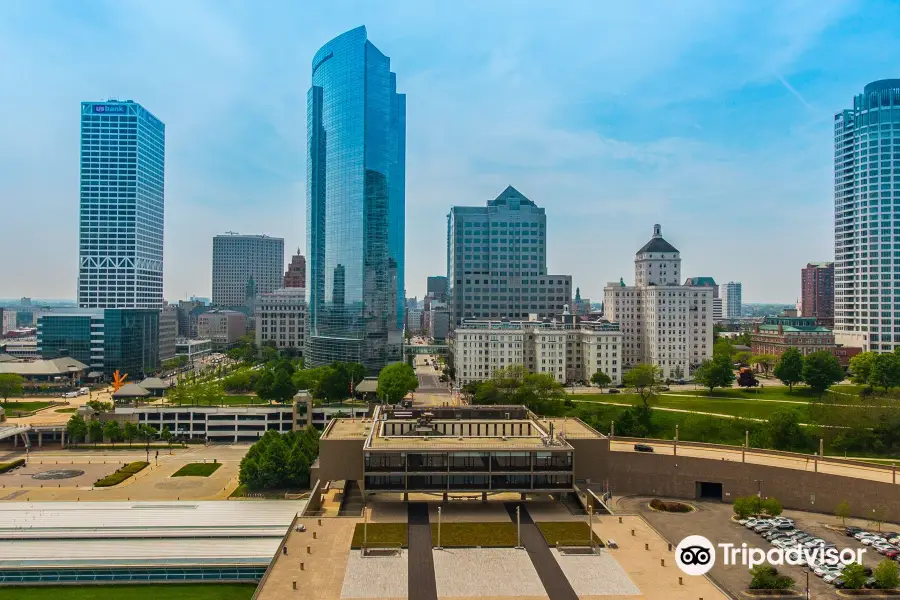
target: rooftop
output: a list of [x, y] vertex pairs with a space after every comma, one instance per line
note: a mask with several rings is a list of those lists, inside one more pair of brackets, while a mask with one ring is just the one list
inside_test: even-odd
[[527, 205], [536, 206], [534, 202], [527, 198], [512, 186], [508, 186], [504, 191], [493, 200], [488, 202], [488, 206], [515, 205], [525, 204]]
[[59, 358], [46, 360], [6, 361], [0, 362], [0, 374], [16, 374], [27, 377], [30, 376], [53, 376], [68, 375], [87, 370], [88, 366], [81, 362], [69, 357], [63, 357]]
[[678, 253], [679, 251], [661, 236], [661, 226], [657, 224], [654, 227], [653, 237], [641, 248], [637, 252], [637, 254], [650, 253], [648, 252], [661, 253]]

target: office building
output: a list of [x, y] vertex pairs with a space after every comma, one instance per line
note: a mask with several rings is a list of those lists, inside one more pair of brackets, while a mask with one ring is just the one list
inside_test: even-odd
[[323, 46], [314, 56], [307, 108], [307, 209], [309, 325], [305, 358], [309, 365], [322, 365], [337, 361], [361, 363], [373, 372], [402, 358], [402, 334], [405, 298], [404, 271], [406, 98], [397, 91], [396, 76], [390, 69], [390, 60], [369, 41], [364, 26], [340, 35]]
[[178, 310], [176, 305], [166, 304], [160, 309], [159, 322], [159, 359], [161, 363], [174, 357], [175, 355], [175, 346], [178, 335]]
[[212, 340], [213, 350], [225, 350], [231, 347], [243, 336], [247, 333], [247, 316], [243, 313], [238, 311], [225, 309], [213, 309], [199, 314], [197, 327], [199, 338]]
[[445, 276], [429, 276], [427, 279], [427, 288], [426, 293], [432, 297], [432, 298], [441, 302], [447, 302], [448, 292], [448, 278]]
[[184, 356], [192, 363], [197, 359], [212, 353], [212, 341], [208, 339], [178, 339], [176, 342], [176, 356]]
[[680, 285], [681, 260], [679, 251], [662, 237], [660, 225], [654, 225], [652, 238], [635, 255], [635, 286], [626, 286], [624, 280], [608, 283], [604, 290], [604, 306], [606, 318], [619, 324], [623, 335], [623, 367], [625, 371], [641, 363], [652, 364], [660, 368], [663, 378], [681, 379], [688, 377], [705, 360], [711, 358], [713, 343], [713, 289], [708, 286]]
[[278, 290], [267, 294], [261, 294], [257, 300], [255, 315], [256, 327], [256, 346], [270, 345], [281, 350], [298, 355], [302, 355], [305, 343], [306, 311], [305, 289], [292, 287]]
[[874, 351], [889, 352], [900, 346], [900, 260], [894, 254], [900, 246], [900, 97], [900, 79], [887, 79], [870, 83], [864, 87], [863, 93], [854, 97], [852, 107], [836, 113], [834, 119], [835, 260], [834, 269], [834, 332], [838, 343]]
[[546, 256], [547, 236], [545, 211], [510, 185], [499, 196], [482, 207], [453, 207], [448, 217], [448, 251], [451, 327], [459, 326], [464, 319], [525, 319], [532, 313], [542, 318], [560, 315], [572, 304], [571, 275], [547, 275]]
[[243, 235], [230, 232], [223, 235], [216, 235], [213, 240], [212, 283], [212, 304], [219, 307], [252, 306], [257, 294], [271, 292], [282, 287], [284, 260], [284, 239], [262, 235]]
[[727, 320], [734, 319], [740, 319], [742, 315], [742, 285], [738, 282], [730, 282], [720, 285], [719, 295], [722, 300], [722, 306], [723, 318]]
[[449, 307], [444, 303], [435, 301], [431, 302], [427, 310], [423, 311], [423, 329], [427, 336], [438, 342], [444, 342], [450, 333], [450, 320], [451, 319]]
[[81, 102], [79, 267], [78, 280], [78, 305], [83, 308], [161, 308], [163, 301], [163, 260], [165, 125], [141, 105], [131, 101]]
[[529, 372], [549, 374], [560, 383], [589, 383], [594, 372], [601, 371], [610, 376], [613, 386], [621, 383], [623, 371], [622, 360], [623, 335], [618, 324], [600, 320], [596, 321], [581, 320], [575, 315], [564, 315], [558, 320], [530, 321], [514, 321], [466, 320], [452, 332], [450, 348], [453, 355], [458, 385], [490, 379], [495, 371], [515, 365], [523, 365]]
[[[712, 300], [713, 314], [713, 318], [714, 322], [719, 322], [724, 320], [723, 299], [715, 296]], [[717, 287], [712, 289], [718, 294]]]
[[406, 331], [412, 334], [418, 334], [422, 332], [423, 328], [423, 309], [415, 307], [408, 307], [406, 310], [407, 318], [406, 327]]
[[70, 357], [90, 366], [92, 372], [99, 372], [109, 377], [116, 370], [129, 374], [133, 378], [154, 375], [159, 367], [159, 309], [70, 309], [44, 313], [38, 318], [37, 337], [37, 349], [43, 359]]
[[306, 289], [306, 258], [301, 254], [299, 248], [297, 253], [293, 256], [284, 275], [282, 286], [284, 288]]
[[17, 312], [13, 310], [0, 308], [0, 335], [5, 335], [9, 332], [17, 329]]
[[808, 263], [806, 267], [801, 270], [801, 291], [800, 312], [803, 317], [814, 317], [817, 324], [829, 328], [833, 327], [834, 321], [834, 262], [821, 262], [819, 263]]

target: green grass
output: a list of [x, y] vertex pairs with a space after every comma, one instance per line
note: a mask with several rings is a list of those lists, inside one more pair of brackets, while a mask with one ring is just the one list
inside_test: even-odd
[[[481, 522], [473, 523], [447, 522], [441, 524], [440, 546], [445, 547], [515, 547], [517, 542], [516, 525], [510, 522]], [[431, 522], [433, 545], [438, 546], [438, 523]]]
[[55, 402], [39, 401], [19, 401], [17, 402], [0, 402], [0, 406], [5, 410], [8, 417], [16, 416], [17, 414], [33, 412], [56, 404]]
[[25, 464], [25, 459], [18, 459], [13, 461], [5, 463], [0, 463], [0, 473], [4, 473], [17, 467]]
[[216, 406], [253, 405], [269, 404], [268, 401], [260, 399], [255, 395], [247, 394], [245, 395], [228, 395], [219, 397], [216, 401], [209, 404], [205, 402], [192, 402], [188, 400], [179, 401], [178, 399], [170, 398], [164, 398], [164, 401], [169, 404], [184, 405], [209, 406], [209, 405]]
[[[386, 545], [392, 547], [398, 546], [407, 547], [407, 527], [406, 523], [368, 523], [365, 538], [369, 546]], [[351, 543], [351, 548], [361, 548], [363, 544], [364, 534], [364, 524], [356, 524]]]
[[140, 461], [136, 461], [127, 464], [113, 473], [96, 481], [94, 484], [95, 487], [108, 487], [116, 485], [128, 479], [148, 466], [149, 462]]
[[77, 408], [73, 407], [69, 408], [65, 408], [57, 409], [53, 412], [60, 413], [75, 413], [77, 410]]
[[0, 588], [0, 600], [56, 600], [62, 598], [66, 600], [106, 600], [124, 598], [131, 600], [157, 600], [162, 597], [183, 600], [250, 600], [256, 588], [256, 584], [197, 584], [119, 585], [111, 584], [107, 585], [10, 587]]
[[[587, 522], [570, 522], [542, 522], [536, 523], [548, 545], [554, 546], [560, 541], [563, 545], [574, 546], [589, 546], [588, 527]], [[592, 531], [592, 534], [595, 544], [603, 545], [602, 541], [596, 533]]]
[[[723, 398], [686, 397], [682, 398], [671, 396], [658, 396], [652, 403], [652, 408], [668, 408], [696, 412], [705, 412], [744, 418], [767, 419], [772, 413], [781, 408], [789, 408], [797, 411], [801, 422], [809, 422], [811, 418], [806, 405], [768, 402], [759, 402], [751, 398], [747, 399], [739, 396], [733, 399]], [[574, 398], [575, 401], [625, 403], [633, 405], [640, 405], [641, 401], [639, 396], [635, 394], [628, 394], [604, 395], [580, 395]]]
[[173, 474], [172, 477], [196, 476], [201, 477], [208, 477], [218, 469], [221, 465], [221, 463], [190, 463], [185, 465]]

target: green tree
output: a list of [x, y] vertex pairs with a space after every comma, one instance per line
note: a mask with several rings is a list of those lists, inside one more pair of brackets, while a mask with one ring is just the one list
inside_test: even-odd
[[835, 516], [841, 520], [842, 525], [846, 525], [846, 519], [850, 517], [851, 513], [851, 508], [847, 500], [842, 500], [835, 509]]
[[291, 376], [286, 370], [277, 370], [269, 392], [271, 399], [283, 403], [291, 399], [297, 391], [292, 382]]
[[792, 391], [793, 385], [802, 381], [803, 362], [803, 358], [800, 352], [794, 348], [789, 348], [783, 352], [773, 372], [776, 378], [782, 381]]
[[832, 385], [844, 380], [844, 371], [836, 357], [828, 351], [819, 351], [807, 355], [803, 361], [802, 376], [805, 383], [820, 396]]
[[149, 425], [144, 424], [139, 426], [139, 436], [142, 441], [148, 444], [154, 438], [155, 438], [158, 432], [155, 428]]
[[874, 360], [877, 355], [875, 352], [864, 352], [851, 357], [849, 364], [849, 370], [851, 374], [852, 381], [857, 384], [864, 385], [870, 385], [869, 378]]
[[659, 368], [651, 364], [642, 363], [635, 366], [625, 374], [623, 379], [626, 386], [634, 388], [641, 398], [644, 408], [649, 410], [651, 402], [659, 392], [661, 385]]
[[102, 423], [96, 418], [88, 422], [88, 430], [91, 442], [93, 442], [95, 446], [103, 439], [104, 428]]
[[741, 519], [747, 518], [755, 513], [757, 509], [757, 498], [754, 496], [748, 496], [744, 497], [739, 497], [734, 500], [733, 505], [733, 510], [736, 516]]
[[414, 391], [418, 386], [418, 380], [413, 368], [407, 364], [402, 363], [393, 363], [386, 366], [380, 371], [378, 378], [378, 396], [390, 403], [396, 403], [403, 399], [407, 394]]
[[299, 487], [308, 485], [309, 479], [309, 472], [310, 462], [304, 450], [303, 444], [298, 439], [291, 447], [287, 459], [286, 469], [287, 479], [287, 485], [295, 487]]
[[709, 393], [711, 396], [715, 387], [730, 387], [735, 378], [731, 361], [726, 355], [720, 354], [709, 360], [704, 361], [695, 371], [695, 381], [709, 389]]
[[66, 432], [72, 444], [77, 446], [80, 443], [84, 441], [88, 431], [88, 428], [86, 423], [82, 416], [75, 414], [68, 420], [66, 427]]
[[733, 361], [743, 366], [746, 366], [750, 364], [750, 360], [752, 356], [749, 351], [736, 351], [733, 356]]
[[780, 502], [776, 498], [771, 497], [764, 499], [760, 502], [761, 509], [764, 513], [772, 517], [778, 516], [783, 513], [783, 508]]
[[806, 434], [799, 422], [798, 414], [792, 409], [779, 409], [772, 414], [769, 419], [767, 424], [767, 428], [772, 446], [776, 449], [781, 450], [793, 450], [805, 447], [807, 441]]
[[258, 378], [255, 385], [255, 391], [257, 396], [262, 399], [269, 401], [273, 399], [273, 389], [275, 382], [275, 374], [267, 368]]
[[763, 371], [764, 376], [768, 378], [769, 372], [777, 362], [777, 356], [770, 354], [760, 354], [751, 356], [750, 363], [753, 364], [758, 365], [759, 369]]
[[601, 390], [605, 387], [610, 385], [612, 381], [611, 377], [602, 371], [598, 370], [591, 376], [590, 380], [593, 384], [598, 386]]
[[0, 374], [0, 394], [3, 398], [4, 402], [11, 396], [22, 396], [24, 378], [17, 374], [9, 373], [5, 374]]
[[161, 439], [168, 445], [171, 445], [173, 438], [173, 433], [167, 428], [169, 427], [164, 426], [160, 434]]
[[105, 422], [103, 430], [105, 438], [109, 440], [114, 445], [121, 437], [121, 428], [119, 423], [113, 419]]
[[726, 356], [730, 362], [735, 354], [735, 352], [732, 341], [726, 338], [720, 338], [714, 343], [713, 350], [713, 357], [722, 356]]
[[864, 585], [868, 577], [865, 570], [864, 566], [858, 563], [853, 563], [846, 566], [841, 574], [844, 584], [844, 588], [849, 589], [861, 589]]
[[875, 568], [873, 574], [877, 587], [881, 589], [896, 589], [900, 583], [900, 571], [896, 562], [890, 559], [883, 559]]
[[791, 577], [779, 574], [775, 567], [766, 564], [756, 566], [750, 570], [751, 576], [750, 589], [788, 589], [794, 586], [794, 581]]
[[872, 361], [868, 383], [874, 387], [882, 387], [887, 391], [892, 387], [900, 385], [900, 357], [892, 353], [886, 353], [884, 354], [877, 354]]
[[679, 364], [675, 368], [673, 372], [673, 377], [677, 380], [682, 380], [684, 377], [684, 371], [683, 367]]

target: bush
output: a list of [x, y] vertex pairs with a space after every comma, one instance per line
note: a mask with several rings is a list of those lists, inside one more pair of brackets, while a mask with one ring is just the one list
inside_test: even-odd
[[763, 512], [768, 515], [773, 517], [778, 516], [783, 513], [783, 509], [781, 503], [776, 499], [771, 497], [762, 500], [761, 504]]
[[769, 565], [759, 565], [750, 570], [752, 578], [748, 588], [753, 589], [784, 590], [793, 587], [794, 581], [791, 577], [784, 575], [780, 575], [776, 569]]
[[744, 519], [749, 517], [757, 512], [758, 504], [758, 500], [756, 496], [747, 496], [745, 497], [739, 497], [734, 499], [733, 506], [733, 510], [736, 516], [741, 519]]
[[8, 463], [0, 463], [0, 473], [4, 473], [16, 468], [25, 464], [25, 459], [17, 459], [13, 461]]
[[841, 578], [844, 580], [844, 587], [847, 589], [860, 589], [864, 586], [867, 576], [865, 568], [861, 565], [856, 563], [847, 566], [842, 572]]
[[656, 510], [661, 511], [675, 513], [683, 513], [692, 512], [692, 506], [679, 502], [667, 502], [657, 499], [653, 499], [650, 503], [650, 507]]
[[144, 461], [136, 461], [127, 464], [113, 473], [96, 481], [94, 487], [108, 487], [116, 485], [122, 482], [149, 466], [149, 463]]
[[889, 559], [885, 559], [880, 562], [874, 571], [874, 577], [878, 588], [885, 589], [896, 589], [900, 583], [900, 569], [895, 561]]

